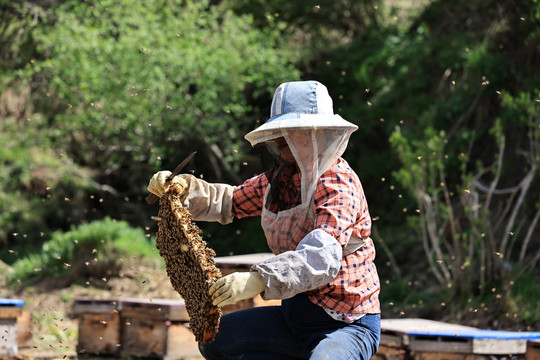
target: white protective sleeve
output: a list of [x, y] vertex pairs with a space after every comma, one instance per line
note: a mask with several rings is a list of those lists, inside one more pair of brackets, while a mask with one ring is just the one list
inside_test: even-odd
[[187, 207], [192, 216], [194, 221], [216, 221], [222, 224], [227, 224], [233, 221], [232, 207], [233, 191], [234, 187], [232, 185], [216, 183], [209, 183], [201, 179], [189, 174], [178, 175], [188, 183], [188, 191], [183, 195], [182, 200], [183, 205]]
[[342, 246], [335, 238], [323, 230], [317, 228], [305, 236], [294, 251], [287, 251], [253, 266], [252, 270], [257, 271], [262, 277], [265, 289], [261, 295], [265, 300], [290, 298], [302, 292], [314, 289], [328, 283], [336, 277], [340, 269], [342, 260]]

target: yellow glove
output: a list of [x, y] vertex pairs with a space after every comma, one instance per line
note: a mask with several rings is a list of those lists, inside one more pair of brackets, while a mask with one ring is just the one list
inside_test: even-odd
[[209, 292], [213, 300], [213, 305], [221, 307], [234, 304], [242, 300], [253, 298], [264, 290], [264, 285], [261, 277], [258, 272], [254, 271], [249, 272], [235, 272], [221, 278], [210, 288]]
[[163, 170], [165, 171], [160, 171], [154, 174], [150, 180], [147, 189], [149, 192], [161, 198], [163, 196], [166, 180], [172, 173], [167, 170]]
[[[150, 180], [147, 189], [149, 192], [161, 198], [168, 187], [166, 180], [172, 173], [167, 170], [163, 170], [165, 171], [160, 171], [154, 174]], [[187, 181], [182, 178], [184, 174], [175, 176], [174, 181], [179, 181], [185, 189], [188, 187]]]

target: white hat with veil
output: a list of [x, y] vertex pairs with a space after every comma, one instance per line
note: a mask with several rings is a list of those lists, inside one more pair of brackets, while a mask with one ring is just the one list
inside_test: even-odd
[[[331, 167], [344, 152], [347, 146], [350, 136], [358, 127], [334, 113], [332, 100], [326, 87], [318, 81], [298, 81], [283, 83], [277, 88], [273, 98], [270, 117], [265, 123], [249, 133], [245, 137], [252, 145], [267, 144], [272, 149], [274, 139], [284, 138], [294, 157], [301, 175], [301, 206], [303, 214], [296, 212], [295, 221], [291, 221], [292, 212], [287, 215], [288, 223], [293, 227], [305, 222], [300, 217], [308, 219], [318, 180], [323, 173]], [[271, 233], [273, 228], [279, 224], [271, 225], [272, 214], [265, 216], [264, 209], [262, 224], [272, 249]], [[270, 199], [265, 196], [265, 207], [268, 207]]]

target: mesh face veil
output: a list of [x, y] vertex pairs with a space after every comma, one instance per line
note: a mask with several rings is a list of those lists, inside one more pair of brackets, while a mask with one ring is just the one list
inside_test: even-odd
[[353, 131], [346, 131], [329, 128], [308, 128], [300, 129], [281, 130], [281, 135], [285, 139], [290, 150], [293, 155], [301, 175], [301, 195], [302, 203], [313, 200], [317, 182], [320, 177], [329, 167], [333, 165], [344, 152], [347, 146], [350, 135]]
[[[273, 192], [268, 189], [265, 198], [265, 204], [263, 208], [262, 223], [270, 248], [276, 253], [286, 251], [287, 243], [292, 241], [297, 244], [309, 231], [309, 223], [310, 215], [313, 209], [313, 200], [318, 180], [323, 173], [331, 167], [344, 152], [347, 146], [350, 136], [358, 127], [333, 113], [333, 106], [332, 101], [325, 86], [315, 81], [302, 81], [285, 83], [280, 85], [275, 92], [271, 110], [271, 118], [258, 128], [246, 135], [246, 139], [254, 146], [258, 144], [271, 142], [276, 139], [283, 138], [286, 142], [301, 175], [301, 204], [294, 208], [274, 214], [267, 210], [267, 202], [272, 200], [269, 194]], [[289, 234], [286, 239], [280, 239], [278, 234]], [[278, 184], [272, 181], [269, 188]], [[269, 144], [269, 148], [275, 148], [275, 144]], [[294, 240], [290, 235], [295, 233]]]

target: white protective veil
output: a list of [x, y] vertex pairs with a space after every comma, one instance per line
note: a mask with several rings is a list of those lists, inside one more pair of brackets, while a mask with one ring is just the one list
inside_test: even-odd
[[245, 136], [252, 146], [270, 141], [281, 137], [285, 139], [295, 159], [301, 174], [301, 204], [291, 209], [274, 213], [268, 210], [266, 204], [270, 190], [270, 185], [265, 194], [265, 205], [262, 210], [261, 221], [270, 249], [277, 254], [290, 250], [294, 250], [299, 241], [313, 229], [313, 202], [318, 180], [323, 173], [331, 167], [344, 152], [347, 146], [350, 136], [358, 127], [333, 112], [333, 103], [325, 85], [315, 81], [284, 82], [275, 91], [272, 103], [270, 119], [262, 125]]

